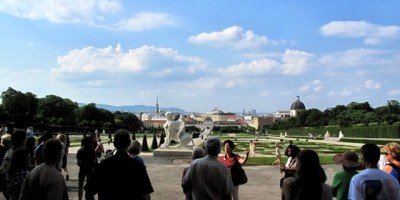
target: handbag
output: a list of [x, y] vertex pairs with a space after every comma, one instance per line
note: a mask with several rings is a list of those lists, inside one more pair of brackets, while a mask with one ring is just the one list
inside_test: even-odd
[[247, 183], [248, 179], [244, 169], [243, 169], [241, 165], [238, 161], [235, 154], [235, 163], [231, 168], [231, 175], [232, 181], [234, 186], [241, 185]]

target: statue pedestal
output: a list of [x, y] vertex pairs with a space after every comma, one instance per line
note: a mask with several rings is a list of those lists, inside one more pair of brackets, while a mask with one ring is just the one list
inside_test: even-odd
[[183, 148], [170, 147], [166, 148], [159, 148], [153, 151], [153, 156], [166, 157], [183, 157], [190, 158], [192, 155], [192, 151], [194, 150], [187, 148]]

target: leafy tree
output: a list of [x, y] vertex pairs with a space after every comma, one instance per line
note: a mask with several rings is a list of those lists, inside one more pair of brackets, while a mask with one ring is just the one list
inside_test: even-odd
[[36, 110], [34, 110], [38, 107], [35, 107], [37, 101], [36, 96], [31, 93], [29, 93], [25, 94], [19, 91], [14, 90], [13, 88], [9, 87], [6, 91], [2, 92], [1, 96], [2, 100], [2, 104], [4, 113], [9, 117], [11, 121], [13, 121], [18, 125], [25, 125], [31, 121], [35, 115], [36, 114]]
[[72, 102], [70, 99], [64, 99], [58, 96], [54, 95], [48, 95], [43, 98], [39, 99], [39, 114], [41, 121], [45, 123], [50, 122], [51, 122], [62, 125], [67, 124], [74, 124], [75, 122], [76, 115], [75, 110], [79, 108], [78, 107], [77, 103]]
[[117, 111], [118, 112], [114, 112], [115, 120], [116, 125], [128, 129], [132, 130], [135, 132], [137, 132], [143, 126], [142, 123], [142, 122], [135, 114], [127, 112], [123, 112]]

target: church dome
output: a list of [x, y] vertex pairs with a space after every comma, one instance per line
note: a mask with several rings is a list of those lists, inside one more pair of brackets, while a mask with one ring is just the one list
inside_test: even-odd
[[294, 101], [291, 106], [290, 110], [305, 110], [306, 108], [303, 102], [300, 101], [300, 97], [298, 96], [297, 95], [297, 100]]

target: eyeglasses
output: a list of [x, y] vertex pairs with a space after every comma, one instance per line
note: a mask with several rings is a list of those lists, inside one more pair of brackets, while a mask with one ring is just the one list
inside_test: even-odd
[[389, 155], [389, 153], [385, 152], [384, 151], [384, 155]]

